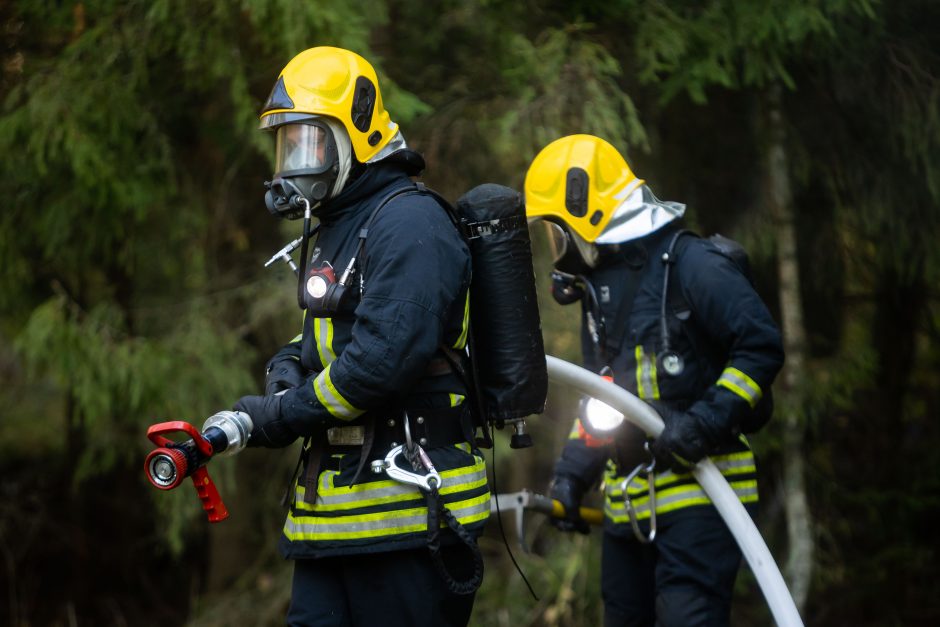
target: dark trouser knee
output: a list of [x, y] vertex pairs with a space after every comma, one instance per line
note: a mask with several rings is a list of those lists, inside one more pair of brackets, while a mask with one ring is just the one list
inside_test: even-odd
[[707, 593], [696, 586], [681, 586], [660, 590], [656, 597], [656, 627], [725, 627], [729, 624], [730, 616], [730, 605], [726, 599]]

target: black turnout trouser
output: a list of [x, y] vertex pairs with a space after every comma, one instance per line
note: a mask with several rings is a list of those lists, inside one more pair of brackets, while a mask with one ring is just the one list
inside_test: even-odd
[[[286, 623], [292, 627], [349, 627], [371, 625], [413, 627], [463, 627], [468, 624], [475, 595], [455, 595], [449, 591], [432, 563], [428, 549], [423, 547], [416, 549], [370, 554], [295, 560], [291, 600]], [[463, 546], [444, 546], [441, 551], [448, 569], [458, 579], [467, 579], [472, 571]]]
[[632, 534], [620, 536], [604, 532], [602, 554], [602, 592], [605, 609], [605, 627], [723, 627], [729, 626], [732, 591], [742, 555], [731, 533], [713, 506], [698, 506], [668, 514], [660, 519], [656, 538], [652, 544], [641, 544]]

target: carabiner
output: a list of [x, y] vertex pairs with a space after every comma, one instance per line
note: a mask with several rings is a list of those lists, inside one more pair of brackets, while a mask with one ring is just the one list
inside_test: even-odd
[[[641, 543], [648, 544], [653, 542], [657, 533], [656, 516], [655, 467], [655, 458], [648, 464], [640, 464], [626, 477], [621, 486], [626, 510], [635, 536]], [[650, 531], [648, 535], [644, 535], [639, 527], [637, 513], [628, 492], [628, 485], [642, 472], [646, 472], [648, 489], [648, 505], [650, 513]]]
[[371, 470], [377, 474], [384, 471], [390, 478], [401, 483], [416, 486], [426, 492], [441, 488], [442, 482], [441, 477], [434, 467], [428, 455], [419, 445], [415, 445], [418, 458], [428, 471], [425, 475], [407, 470], [397, 464], [397, 458], [406, 454], [405, 445], [398, 445], [389, 451], [384, 460], [377, 460], [371, 463]]

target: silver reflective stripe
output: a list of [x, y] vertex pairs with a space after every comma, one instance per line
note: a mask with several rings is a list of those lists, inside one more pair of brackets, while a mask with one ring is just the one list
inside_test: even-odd
[[348, 420], [357, 417], [362, 414], [364, 410], [356, 408], [343, 397], [335, 387], [331, 379], [330, 372], [332, 364], [326, 366], [324, 370], [319, 373], [313, 382], [314, 390], [317, 398], [332, 415], [343, 420]]
[[328, 318], [314, 318], [314, 325], [316, 332], [316, 344], [317, 350], [322, 366], [325, 367], [337, 358], [332, 346], [333, 342], [333, 327], [332, 320]]
[[659, 399], [660, 395], [658, 387], [655, 358], [655, 354], [651, 355], [645, 353], [641, 345], [635, 346], [636, 374], [638, 396], [642, 399]]
[[758, 402], [762, 396], [762, 391], [759, 385], [752, 379], [742, 371], [732, 367], [726, 367], [716, 384], [717, 385], [728, 389], [742, 398], [753, 408]]

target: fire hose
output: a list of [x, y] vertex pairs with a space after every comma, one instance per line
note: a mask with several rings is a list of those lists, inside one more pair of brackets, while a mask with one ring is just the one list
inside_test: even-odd
[[[753, 521], [724, 477], [710, 459], [705, 458], [692, 467], [692, 473], [712, 502], [732, 533], [751, 569], [767, 601], [775, 622], [782, 627], [802, 627], [803, 623], [785, 582], [768, 548]], [[547, 356], [548, 373], [550, 381], [570, 385], [622, 412], [626, 418], [639, 427], [649, 436], [655, 438], [663, 429], [662, 419], [649, 405], [624, 389], [585, 369], [552, 356]]]

